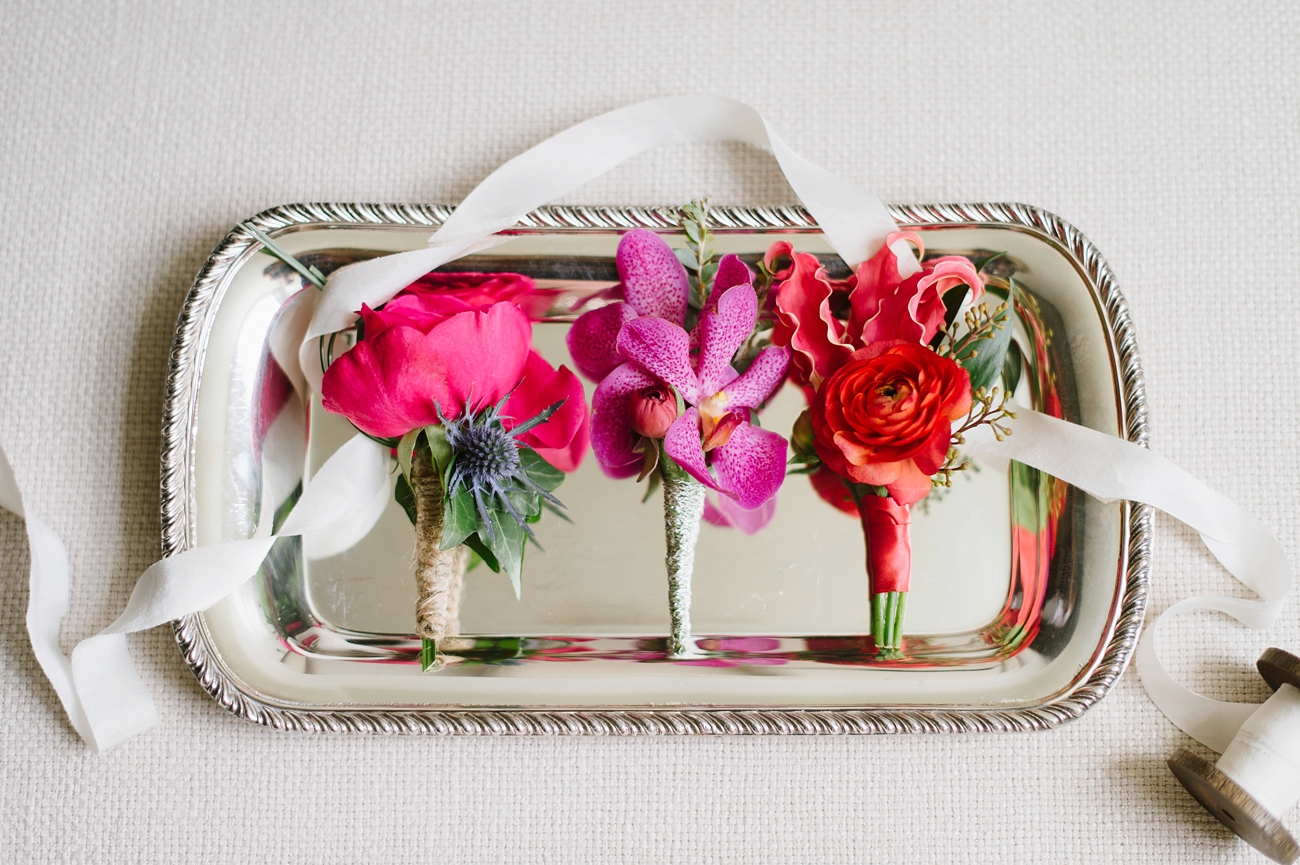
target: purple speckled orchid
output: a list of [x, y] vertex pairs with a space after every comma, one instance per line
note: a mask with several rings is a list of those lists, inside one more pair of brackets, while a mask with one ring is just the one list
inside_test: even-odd
[[[653, 246], [638, 237], [635, 255], [643, 272], [653, 272], [664, 296], [634, 291], [627, 276], [638, 272], [629, 267], [625, 271], [624, 247], [620, 244], [619, 265], [635, 315], [622, 311], [615, 314], [625, 317], [613, 342], [620, 362], [603, 377], [593, 397], [593, 450], [606, 473], [617, 478], [636, 474], [643, 463], [643, 453], [636, 448], [639, 437], [629, 422], [629, 402], [639, 391], [670, 384], [689, 407], [668, 429], [663, 450], [700, 484], [729, 496], [742, 510], [756, 510], [773, 497], [784, 479], [787, 444], [783, 437], [750, 424], [750, 412], [768, 399], [784, 380], [789, 354], [785, 347], [766, 347], [742, 375], [731, 366], [732, 357], [752, 332], [758, 316], [757, 299], [748, 268], [733, 254], [721, 259], [712, 291], [693, 335], [682, 328], [686, 295], [677, 293], [678, 284], [690, 287], [684, 270], [671, 254], [646, 255]], [[652, 234], [644, 232], [666, 250], [668, 246]], [[651, 308], [668, 314], [639, 314]], [[680, 274], [680, 280], [668, 265], [669, 258]], [[583, 359], [593, 360], [594, 350]], [[682, 298], [680, 315], [676, 301]]]
[[623, 234], [616, 253], [616, 264], [621, 281], [619, 295], [622, 299], [585, 313], [576, 320], [565, 339], [577, 369], [592, 381], [599, 382], [627, 360], [617, 350], [617, 337], [623, 325], [639, 316], [656, 316], [681, 326], [685, 323], [690, 293], [689, 276], [666, 242], [656, 234], [643, 228]]

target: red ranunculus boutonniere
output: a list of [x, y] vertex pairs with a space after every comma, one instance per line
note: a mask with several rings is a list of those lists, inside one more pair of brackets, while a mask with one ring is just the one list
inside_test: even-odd
[[985, 283], [970, 260], [955, 256], [940, 257], [909, 276], [903, 277], [894, 245], [906, 241], [923, 253], [921, 238], [913, 232], [899, 232], [845, 282], [831, 281], [817, 258], [782, 241], [770, 247], [763, 266], [775, 281], [772, 303], [775, 322], [772, 342], [792, 349], [792, 374], [805, 391], [810, 405], [792, 433], [796, 454], [820, 496], [839, 509], [858, 512], [863, 528], [871, 596], [872, 630], [878, 654], [883, 658], [901, 657], [903, 617], [911, 570], [910, 508], [964, 467], [955, 448], [964, 432], [981, 423], [991, 424], [999, 436], [1008, 432], [997, 422], [1011, 414], [1004, 407], [1007, 394], [992, 385], [1000, 375], [1010, 339], [1010, 320], [1006, 303], [991, 311], [984, 302]]

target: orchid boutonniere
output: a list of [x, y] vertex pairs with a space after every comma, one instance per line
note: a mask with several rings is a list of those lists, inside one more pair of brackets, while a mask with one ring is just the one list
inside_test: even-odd
[[773, 500], [785, 476], [787, 441], [781, 436], [757, 426], [755, 413], [784, 382], [790, 353], [785, 347], [754, 345], [760, 313], [753, 272], [734, 254], [713, 262], [706, 206], [699, 202], [684, 209], [683, 216], [695, 278], [665, 241], [651, 231], [635, 230], [623, 235], [616, 257], [624, 298], [578, 318], [567, 340], [578, 369], [599, 382], [593, 397], [592, 445], [603, 470], [612, 477], [637, 477], [663, 487], [671, 627], [669, 656], [690, 656], [690, 590], [695, 550], [709, 490], [719, 496], [712, 520], [754, 531], [771, 518]]

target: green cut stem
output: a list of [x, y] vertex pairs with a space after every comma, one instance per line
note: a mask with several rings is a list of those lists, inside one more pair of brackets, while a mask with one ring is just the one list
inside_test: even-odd
[[878, 659], [898, 659], [903, 657], [902, 650], [903, 623], [905, 615], [907, 592], [891, 591], [871, 595], [872, 632], [875, 642]]

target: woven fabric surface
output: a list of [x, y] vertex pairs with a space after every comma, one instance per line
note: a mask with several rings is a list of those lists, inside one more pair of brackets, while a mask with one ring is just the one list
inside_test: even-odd
[[[1075, 223], [1107, 256], [1131, 305], [1146, 377], [1154, 448], [1247, 507], [1277, 533], [1294, 564], [1300, 556], [1300, 369], [1292, 320], [1300, 261], [1300, 6], [1290, 2], [1230, 3], [650, 3], [9, 3], [0, 20], [0, 434], [32, 506], [68, 543], [74, 598], [62, 632], [66, 648], [112, 621], [141, 571], [159, 556], [160, 416], [170, 337], [184, 295], [207, 254], [235, 222], [272, 205], [300, 201], [456, 202], [496, 165], [572, 123], [638, 99], [715, 91], [756, 105], [798, 152], [895, 202], [1024, 201]], [[1163, 766], [1174, 747], [1193, 744], [1153, 708], [1132, 670], [1081, 720], [1042, 734], [825, 738], [434, 738], [280, 734], [230, 717], [198, 687], [166, 628], [131, 638], [141, 671], [157, 702], [162, 725], [99, 757], [77, 738], [30, 651], [23, 625], [28, 557], [21, 521], [0, 513], [0, 860], [16, 862], [569, 862], [1262, 862], [1194, 803]], [[579, 203], [667, 204], [708, 192], [720, 204], [792, 202], [769, 155], [738, 146], [675, 147], [639, 158], [572, 196]], [[1300, 601], [1292, 598], [1273, 633], [1252, 632], [1217, 614], [1183, 616], [1164, 643], [1174, 673], [1215, 697], [1260, 700], [1266, 692], [1252, 661], [1267, 644], [1300, 649]], [[1185, 526], [1157, 518], [1151, 611], [1192, 593], [1242, 593]]]

